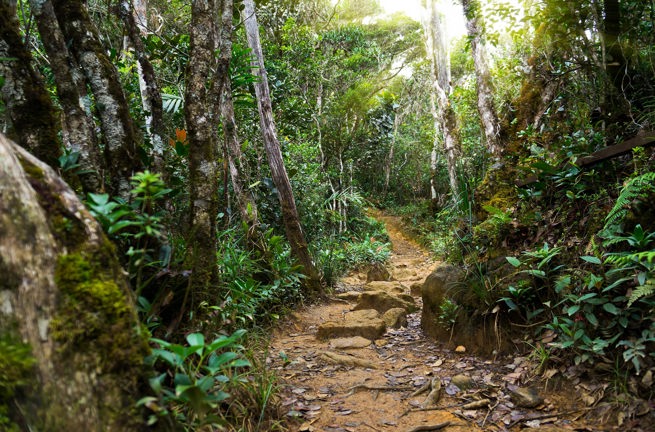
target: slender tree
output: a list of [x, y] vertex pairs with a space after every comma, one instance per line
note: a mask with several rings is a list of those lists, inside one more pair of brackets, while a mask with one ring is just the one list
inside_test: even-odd
[[[96, 192], [103, 189], [102, 169], [102, 162], [100, 150], [95, 132], [90, 110], [90, 99], [87, 94], [82, 77], [76, 72], [77, 66], [70, 54], [57, 20], [50, 0], [42, 1], [30, 0], [30, 6], [41, 37], [42, 42], [49, 61], [56, 86], [57, 95], [62, 111], [62, 133], [64, 144], [68, 149], [79, 154], [78, 162], [81, 167], [80, 181], [84, 190], [88, 192]], [[79, 88], [85, 89], [83, 94]]]
[[457, 161], [459, 154], [459, 143], [456, 116], [449, 100], [449, 95], [451, 90], [450, 79], [450, 64], [447, 43], [446, 31], [443, 13], [439, 9], [439, 0], [427, 0], [428, 20], [424, 23], [425, 27], [427, 49], [432, 71], [433, 85], [431, 99], [435, 130], [435, 144], [431, 156], [432, 180], [432, 200], [436, 199], [435, 175], [438, 144], [443, 135], [443, 146], [446, 156], [451, 191], [454, 201], [458, 198], [459, 192], [457, 176]]
[[50, 98], [45, 89], [42, 79], [32, 66], [32, 57], [21, 37], [16, 13], [15, 2], [8, 0], [0, 0], [0, 76], [4, 78], [4, 83], [0, 89], [0, 94], [7, 109], [6, 114], [10, 124], [9, 133], [19, 144], [50, 165], [54, 167], [58, 166], [58, 158], [61, 153], [57, 135], [59, 127]]
[[[221, 102], [221, 118], [224, 136], [224, 146], [227, 154], [229, 174], [241, 217], [248, 227], [248, 236], [254, 240], [257, 234], [258, 218], [258, 212], [257, 205], [252, 195], [248, 192], [246, 187], [245, 170], [235, 117], [231, 86], [229, 73], [225, 72], [224, 80], [223, 96]], [[219, 61], [224, 64], [230, 65], [232, 53], [233, 21], [233, 5], [232, 0], [224, 0], [221, 21], [221, 33], [219, 53]]]
[[253, 53], [252, 64], [253, 74], [259, 78], [255, 85], [255, 90], [264, 145], [272, 175], [277, 190], [287, 237], [290, 243], [293, 254], [302, 266], [307, 279], [308, 287], [316, 294], [322, 293], [320, 278], [308, 249], [307, 243], [302, 229], [290, 182], [287, 174], [275, 128], [267, 77], [259, 35], [259, 27], [257, 22], [253, 0], [244, 0], [243, 16], [248, 44]]
[[462, 4], [467, 22], [467, 30], [469, 38], [475, 71], [477, 87], [477, 104], [480, 120], [485, 137], [486, 146], [488, 151], [496, 158], [500, 157], [502, 152], [499, 137], [499, 122], [493, 101], [493, 85], [487, 59], [487, 54], [481, 26], [480, 9], [480, 4], [478, 0], [462, 0]]
[[148, 35], [147, 20], [147, 0], [122, 0], [120, 6], [119, 13], [136, 56], [138, 78], [143, 110], [145, 114], [145, 129], [153, 147], [153, 165], [157, 172], [164, 173], [165, 152], [167, 148], [164, 144], [164, 129], [162, 98], [159, 86], [154, 69], [148, 57], [142, 38]]

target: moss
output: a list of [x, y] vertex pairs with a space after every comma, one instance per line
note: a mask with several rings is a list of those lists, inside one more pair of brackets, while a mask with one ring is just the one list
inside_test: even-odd
[[84, 223], [75, 215], [70, 212], [51, 184], [48, 184], [42, 169], [26, 160], [20, 157], [21, 166], [26, 173], [30, 184], [36, 193], [39, 204], [48, 216], [47, 218], [50, 230], [58, 242], [70, 250], [75, 249], [79, 243], [86, 239], [85, 228]]
[[35, 358], [33, 357], [30, 345], [21, 342], [14, 332], [4, 330], [0, 337], [0, 430], [5, 431], [19, 431], [20, 429], [11, 417], [10, 412], [9, 403], [18, 391], [30, 385], [33, 377], [33, 368], [36, 362]]
[[100, 370], [104, 372], [116, 372], [142, 364], [143, 358], [148, 352], [147, 333], [135, 328], [135, 319], [133, 310], [129, 305], [126, 289], [118, 285], [116, 281], [117, 264], [112, 265], [110, 261], [112, 251], [99, 249], [85, 253], [76, 253], [60, 256], [55, 271], [55, 282], [62, 293], [61, 304], [51, 326], [54, 339], [58, 342], [60, 354], [65, 356], [76, 354], [81, 346], [91, 356], [93, 361], [85, 366], [91, 370]]

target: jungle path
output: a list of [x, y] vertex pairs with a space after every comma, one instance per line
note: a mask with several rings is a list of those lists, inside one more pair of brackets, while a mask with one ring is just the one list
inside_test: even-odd
[[[418, 287], [437, 265], [422, 248], [404, 235], [398, 218], [376, 214], [376, 218], [386, 224], [393, 247], [388, 267], [392, 277], [408, 296], [411, 290], [419, 310], [407, 315], [407, 321], [401, 328], [388, 328], [382, 336], [372, 341], [361, 338], [317, 339], [319, 328], [327, 322], [342, 322], [356, 304], [356, 298], [341, 293], [365, 290], [366, 273], [355, 273], [343, 278], [334, 295], [334, 301], [307, 307], [295, 313], [273, 333], [267, 365], [276, 370], [282, 384], [282, 405], [289, 416], [298, 418], [291, 426], [292, 431], [350, 432], [355, 431], [394, 431], [413, 432], [435, 430], [454, 432], [490, 430], [520, 430], [527, 426], [543, 430], [603, 430], [582, 425], [580, 420], [589, 410], [572, 399], [572, 392], [567, 392], [569, 400], [542, 387], [535, 392], [540, 397], [534, 403], [517, 400], [534, 379], [534, 364], [524, 357], [508, 357], [491, 360], [468, 355], [424, 336], [420, 327], [421, 301]], [[436, 403], [430, 400], [430, 386], [442, 386]], [[421, 387], [428, 387], [424, 393], [416, 394]]]

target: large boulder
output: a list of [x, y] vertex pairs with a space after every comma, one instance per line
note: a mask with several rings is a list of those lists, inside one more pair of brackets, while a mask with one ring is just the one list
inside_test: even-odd
[[402, 308], [409, 312], [412, 312], [416, 310], [416, 306], [412, 297], [408, 295], [396, 296], [384, 291], [368, 291], [362, 293], [357, 304], [352, 310], [359, 310], [374, 309], [382, 314], [388, 310], [394, 308]]
[[423, 303], [423, 308], [421, 322], [422, 327], [426, 334], [433, 336], [438, 336], [440, 332], [438, 323], [436, 319], [440, 313], [440, 307], [450, 290], [463, 281], [463, 272], [458, 268], [450, 264], [440, 263], [435, 269], [426, 279], [422, 287], [421, 292]]
[[379, 313], [375, 310], [369, 309], [346, 313], [343, 321], [332, 321], [326, 322], [320, 325], [317, 332], [317, 339], [330, 339], [360, 336], [370, 340], [374, 340], [382, 336], [386, 330], [386, 326], [383, 320], [379, 318]]

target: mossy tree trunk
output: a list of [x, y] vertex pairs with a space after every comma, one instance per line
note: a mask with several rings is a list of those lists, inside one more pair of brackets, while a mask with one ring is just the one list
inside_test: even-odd
[[254, 84], [264, 145], [271, 171], [273, 181], [277, 189], [286, 233], [293, 255], [303, 267], [303, 271], [307, 278], [306, 282], [309, 289], [315, 294], [323, 294], [319, 275], [309, 251], [301, 225], [290, 182], [287, 174], [275, 128], [267, 77], [259, 35], [259, 27], [257, 22], [253, 0], [244, 0], [243, 16], [248, 44], [253, 53], [252, 64], [252, 74], [258, 77], [258, 81]]
[[86, 7], [81, 0], [51, 0], [56, 16], [70, 50], [82, 70], [95, 99], [95, 108], [100, 120], [105, 154], [105, 169], [108, 174], [111, 192], [129, 201], [131, 188], [129, 180], [134, 173], [144, 169], [138, 154], [140, 138], [136, 131], [116, 68], [111, 62], [99, 40], [96, 29], [90, 18]]
[[72, 60], [65, 40], [56, 18], [51, 1], [30, 0], [30, 7], [35, 19], [45, 51], [48, 57], [56, 86], [57, 94], [62, 110], [62, 134], [64, 143], [67, 148], [79, 154], [78, 162], [83, 173], [79, 175], [80, 182], [85, 192], [96, 192], [103, 189], [102, 168], [101, 154], [90, 111], [91, 101], [86, 92], [80, 94], [80, 88], [84, 88], [84, 84], [80, 87], [79, 79], [74, 70], [77, 66]]
[[[52, 169], [0, 134], [0, 289], [2, 304], [0, 311], [0, 337], [5, 340], [17, 339], [29, 344], [35, 364], [33, 377], [9, 401], [12, 420], [26, 430], [53, 431], [133, 431], [146, 430], [135, 406], [144, 377], [143, 358], [149, 351], [146, 333], [140, 330], [131, 292], [112, 245], [77, 196]], [[5, 389], [0, 388], [0, 394], [6, 396]]]
[[218, 200], [219, 173], [217, 125], [219, 104], [214, 105], [215, 95], [222, 88], [223, 77], [213, 73], [217, 70], [217, 63], [214, 52], [218, 45], [215, 22], [217, 18], [218, 5], [214, 0], [196, 1], [191, 2], [190, 52], [187, 70], [187, 81], [185, 97], [185, 116], [189, 146], [189, 176], [190, 194], [189, 213], [190, 219], [187, 240], [187, 262], [192, 271], [188, 292], [192, 296], [191, 303], [192, 307], [218, 283], [216, 255], [217, 251], [217, 235], [216, 228], [219, 205]]
[[14, 139], [22, 146], [51, 166], [58, 166], [58, 158], [61, 154], [60, 146], [57, 136], [59, 127], [49, 95], [46, 91], [41, 77], [31, 64], [32, 58], [19, 32], [19, 26], [16, 14], [15, 2], [7, 0], [0, 0], [0, 77], [4, 78], [4, 83], [0, 89], [0, 95], [6, 107], [6, 114], [10, 123], [9, 134]]

